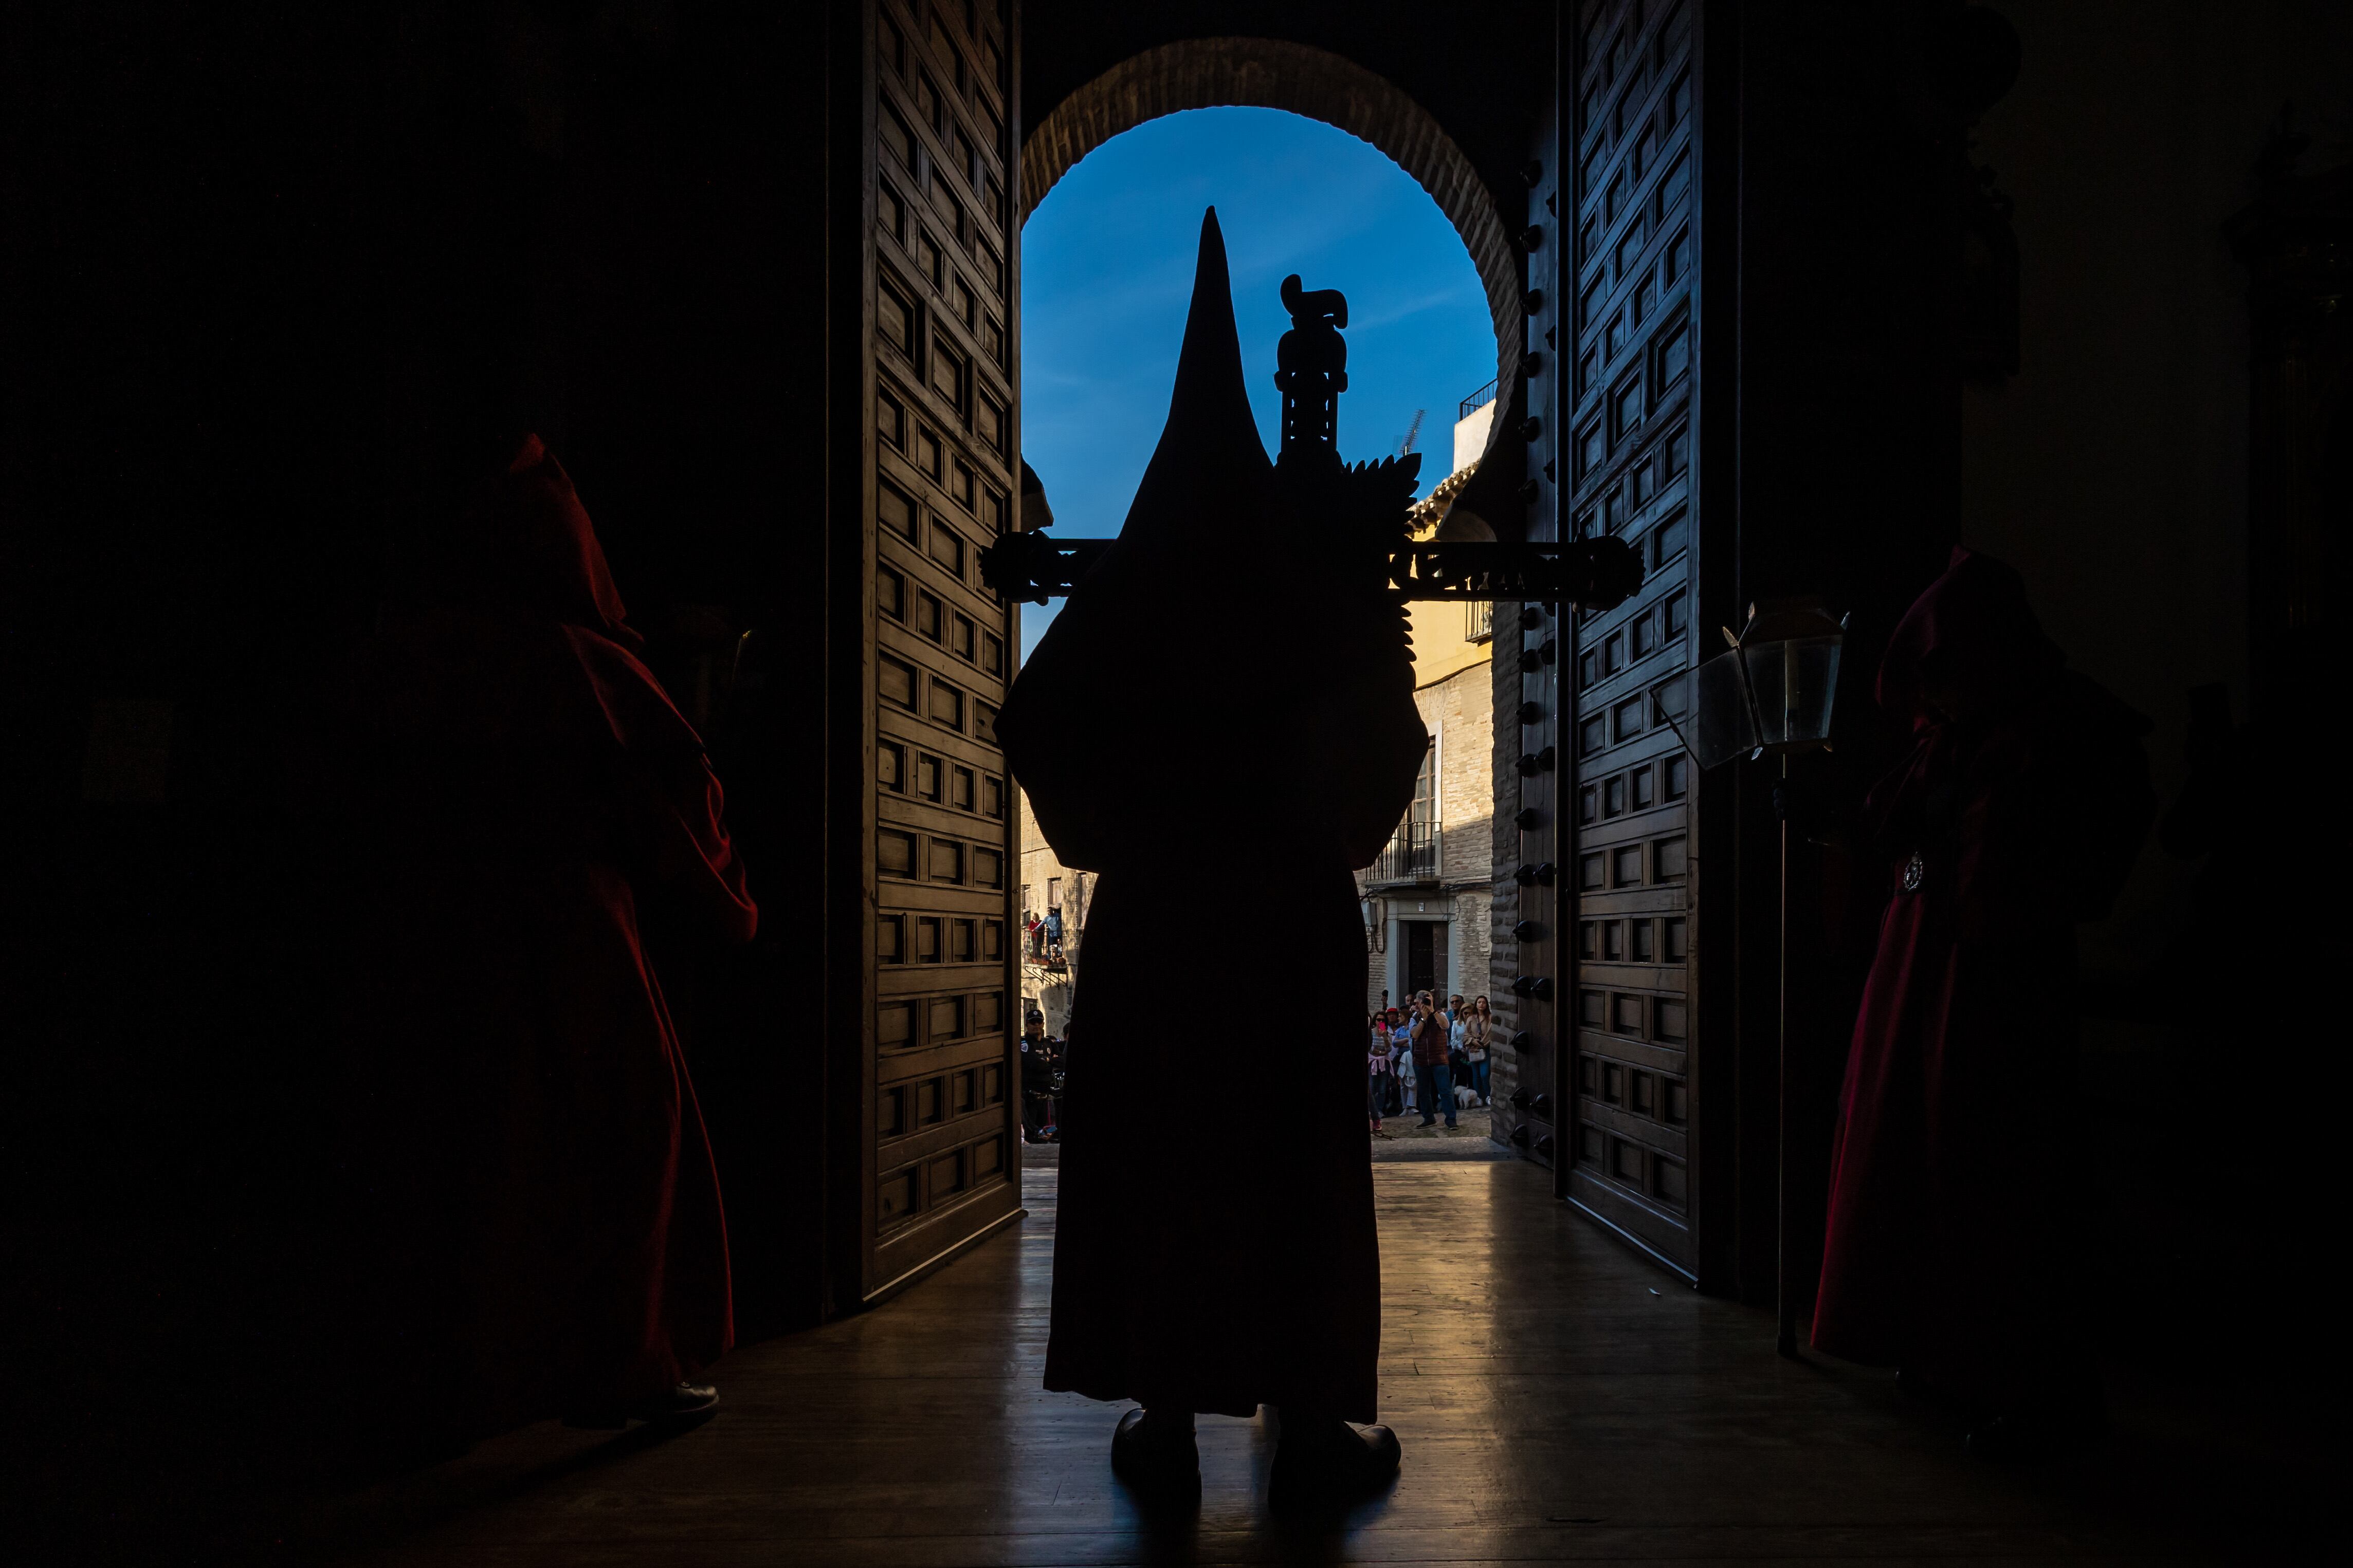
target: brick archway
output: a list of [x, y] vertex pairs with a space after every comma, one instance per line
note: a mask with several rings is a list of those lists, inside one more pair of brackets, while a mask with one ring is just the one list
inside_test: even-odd
[[1146, 50], [1112, 68], [1070, 94], [1028, 133], [1020, 152], [1021, 216], [1024, 221], [1066, 172], [1111, 138], [1155, 118], [1188, 110], [1217, 107], [1270, 107], [1320, 121], [1367, 142], [1395, 162], [1430, 195], [1459, 234], [1482, 280], [1496, 334], [1498, 385], [1511, 385], [1518, 374], [1525, 330], [1520, 259], [1495, 205], [1467, 156], [1427, 110], [1389, 81], [1335, 54], [1307, 46], [1256, 37], [1184, 40]]

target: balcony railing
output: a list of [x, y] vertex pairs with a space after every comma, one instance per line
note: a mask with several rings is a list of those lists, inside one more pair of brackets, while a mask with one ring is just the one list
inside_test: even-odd
[[1374, 868], [1374, 880], [1378, 883], [1434, 882], [1440, 879], [1440, 845], [1442, 825], [1436, 819], [1424, 820], [1409, 818], [1397, 831]]
[[1492, 640], [1493, 627], [1493, 601], [1469, 601], [1466, 605], [1465, 640], [1473, 644]]
[[1492, 380], [1460, 402], [1458, 418], [1467, 418], [1478, 409], [1495, 400], [1498, 395], [1498, 383]]

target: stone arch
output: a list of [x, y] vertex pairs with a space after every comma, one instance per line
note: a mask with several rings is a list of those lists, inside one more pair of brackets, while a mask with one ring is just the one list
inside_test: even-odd
[[[1428, 110], [1387, 79], [1337, 55], [1304, 45], [1261, 37], [1216, 37], [1179, 41], [1150, 49], [1124, 60], [1073, 91], [1031, 129], [1023, 142], [1020, 163], [1021, 218], [1025, 220], [1064, 174], [1088, 153], [1124, 131], [1166, 115], [1203, 107], [1275, 108], [1323, 121], [1368, 142], [1394, 161], [1429, 194], [1459, 234], [1482, 283], [1496, 334], [1498, 386], [1513, 386], [1518, 374], [1525, 331], [1520, 258], [1489, 193], [1466, 155]], [[1499, 420], [1488, 441], [1492, 450], [1503, 428]]]

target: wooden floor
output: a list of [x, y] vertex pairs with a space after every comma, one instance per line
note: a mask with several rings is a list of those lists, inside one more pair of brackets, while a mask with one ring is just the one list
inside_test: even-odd
[[1944, 1421], [1896, 1395], [1884, 1373], [1775, 1357], [1768, 1315], [1696, 1295], [1551, 1199], [1546, 1173], [1523, 1163], [1401, 1163], [1376, 1167], [1386, 1280], [1383, 1404], [1405, 1447], [1404, 1475], [1389, 1494], [1332, 1521], [1277, 1521], [1262, 1503], [1270, 1443], [1265, 1420], [1201, 1422], [1205, 1498], [1196, 1516], [1147, 1518], [1109, 1474], [1106, 1443], [1117, 1409], [1040, 1390], [1057, 1171], [1029, 1172], [1029, 1219], [889, 1305], [814, 1332], [740, 1352], [721, 1368], [725, 1410], [708, 1426], [661, 1443], [538, 1428], [488, 1445], [462, 1462], [340, 1505], [331, 1533], [372, 1564], [906, 1564], [1683, 1563], [2141, 1563], [2224, 1560], [2298, 1561], [2226, 1469], [2125, 1409], [2121, 1436], [2093, 1460], [2054, 1472], [2024, 1475], [1969, 1461]]

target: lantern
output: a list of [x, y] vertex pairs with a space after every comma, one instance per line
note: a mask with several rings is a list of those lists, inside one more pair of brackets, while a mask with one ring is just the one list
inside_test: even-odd
[[[1730, 650], [1704, 663], [1693, 674], [1688, 733], [1666, 707], [1662, 689], [1653, 689], [1653, 704], [1704, 770], [1746, 755], [1753, 760], [1776, 754], [1785, 781], [1791, 753], [1830, 747], [1845, 619], [1832, 619], [1817, 600], [1800, 599], [1754, 604], [1742, 631], [1722, 630]], [[1778, 1352], [1787, 1358], [1797, 1356], [1789, 1237], [1791, 1217], [1787, 1170], [1788, 1074], [1787, 1029], [1789, 830], [1786, 818], [1780, 825], [1779, 1075], [1778, 1193]]]
[[1831, 619], [1816, 600], [1794, 600], [1752, 605], [1747, 623], [1738, 634], [1723, 628], [1729, 650], [1702, 664], [1693, 675], [1690, 728], [1687, 732], [1654, 692], [1654, 701], [1704, 770], [1745, 755], [1754, 758], [1827, 747], [1830, 743], [1845, 621]]

